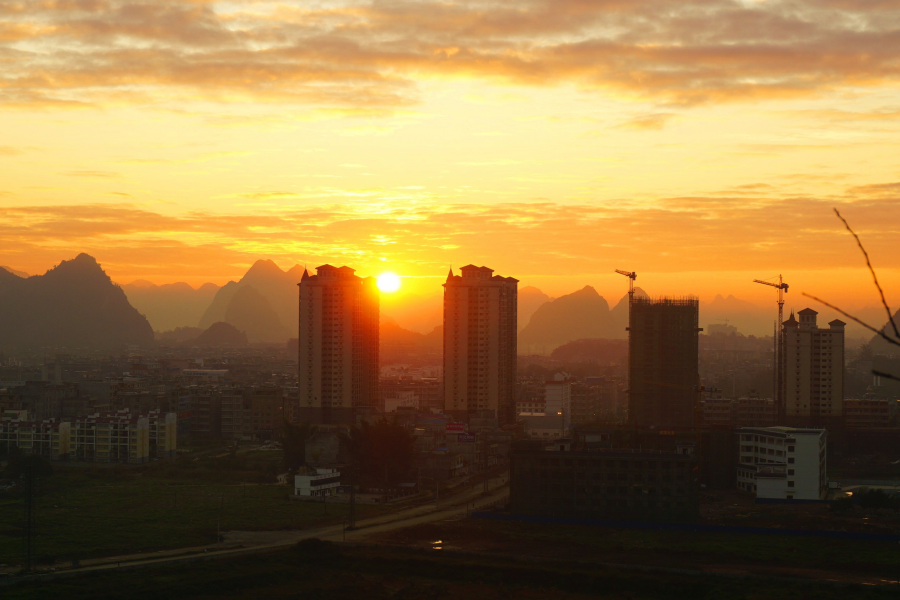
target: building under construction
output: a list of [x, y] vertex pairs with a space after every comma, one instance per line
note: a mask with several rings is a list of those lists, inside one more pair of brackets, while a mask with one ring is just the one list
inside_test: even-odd
[[652, 428], [660, 430], [690, 429], [694, 427], [698, 395], [698, 368], [699, 300], [694, 297], [672, 298], [665, 297], [654, 299], [638, 297], [632, 301], [629, 323], [629, 420], [632, 426], [639, 428]]

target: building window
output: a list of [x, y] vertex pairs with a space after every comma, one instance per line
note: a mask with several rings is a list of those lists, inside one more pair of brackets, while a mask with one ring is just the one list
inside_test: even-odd
[[793, 488], [794, 486], [794, 481], [790, 480], [787, 482], [788, 486], [788, 487]]

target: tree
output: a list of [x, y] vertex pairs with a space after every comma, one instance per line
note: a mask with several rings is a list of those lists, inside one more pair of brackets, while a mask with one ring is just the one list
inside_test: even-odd
[[354, 464], [364, 479], [387, 484], [394, 484], [408, 476], [412, 466], [414, 455], [414, 439], [408, 430], [399, 424], [382, 420], [372, 425], [364, 421], [361, 426], [351, 428], [349, 434], [341, 435], [341, 440], [348, 451]]
[[50, 477], [53, 473], [53, 468], [50, 462], [46, 458], [36, 455], [31, 455], [15, 454], [11, 453], [6, 469], [4, 473], [6, 477], [13, 479], [17, 479], [25, 475], [30, 467], [35, 477]]
[[283, 423], [283, 432], [284, 466], [290, 471], [295, 471], [306, 464], [306, 443], [315, 432], [317, 430], [316, 426], [308, 423], [292, 424], [285, 419]]

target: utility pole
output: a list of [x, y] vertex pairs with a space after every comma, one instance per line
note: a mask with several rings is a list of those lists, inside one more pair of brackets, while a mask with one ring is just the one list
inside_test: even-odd
[[355, 527], [355, 461], [351, 466], [350, 480], [351, 492], [350, 501], [349, 524], [349, 529], [354, 531]]
[[31, 460], [25, 459], [26, 467], [25, 471], [26, 485], [25, 512], [25, 559], [26, 557], [25, 572], [27, 573], [31, 572], [32, 566], [34, 523], [34, 466]]
[[483, 460], [484, 482], [484, 486], [483, 495], [487, 495], [489, 491], [488, 455], [488, 441], [484, 439], [483, 444]]

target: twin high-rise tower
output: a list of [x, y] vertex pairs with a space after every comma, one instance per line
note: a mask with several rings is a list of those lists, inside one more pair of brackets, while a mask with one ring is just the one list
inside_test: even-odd
[[305, 270], [299, 285], [299, 327], [298, 378], [300, 419], [307, 422], [352, 423], [359, 408], [378, 406], [379, 350], [379, 294], [375, 279], [358, 277], [352, 268], [323, 265], [316, 269], [317, 275], [309, 275]]
[[461, 275], [455, 276], [451, 270], [444, 285], [443, 376], [445, 412], [459, 419], [475, 411], [492, 410], [502, 424], [514, 420], [517, 349], [517, 279], [493, 275], [493, 269], [468, 265], [460, 269]]
[[[314, 276], [305, 272], [299, 285], [299, 326], [298, 375], [300, 419], [307, 422], [350, 423], [361, 410], [370, 410], [380, 404], [378, 394], [379, 362], [379, 293], [374, 278], [359, 278], [351, 268], [322, 265]], [[517, 279], [493, 275], [491, 268], [468, 265], [460, 270], [461, 276], [449, 275], [444, 285], [444, 411], [461, 420], [476, 411], [491, 410], [502, 423], [514, 419], [517, 347]]]

